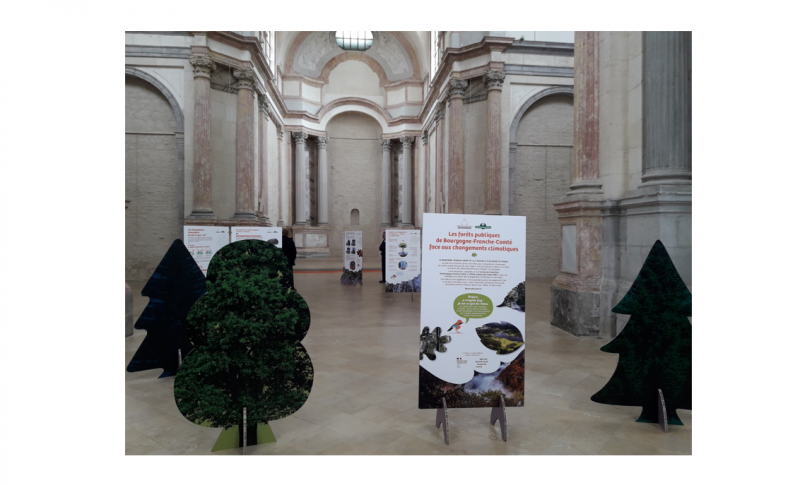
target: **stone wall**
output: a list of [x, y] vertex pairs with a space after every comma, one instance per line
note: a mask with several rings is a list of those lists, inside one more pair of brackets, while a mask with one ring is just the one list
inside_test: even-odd
[[471, 79], [471, 87], [474, 87], [474, 94], [483, 98], [482, 100], [465, 104], [463, 109], [464, 113], [464, 136], [465, 148], [464, 152], [465, 164], [465, 214], [483, 214], [485, 210], [485, 194], [484, 190], [486, 150], [487, 112], [488, 104], [485, 99], [486, 91], [480, 78]]
[[573, 121], [573, 105], [571, 96], [547, 96], [535, 103], [522, 118], [518, 126], [514, 200], [515, 208], [514, 215], [527, 216], [526, 276], [531, 277], [554, 277], [559, 273], [560, 255], [559, 241], [560, 228], [553, 204], [567, 193], [571, 180]]
[[173, 109], [159, 90], [145, 81], [132, 76], [126, 76], [125, 91], [125, 169], [125, 198], [131, 200], [129, 207], [125, 214], [126, 220], [126, 280], [148, 280], [174, 240], [182, 237], [183, 201], [183, 171], [177, 145], [181, 140], [175, 136], [176, 124]]
[[[382, 151], [380, 141], [382, 133], [380, 125], [369, 116], [357, 113], [344, 113], [332, 119], [327, 126], [327, 133], [330, 140], [327, 145], [329, 172], [329, 190], [330, 252], [331, 257], [340, 257], [343, 251], [343, 232], [349, 230], [360, 230], [363, 234], [363, 245], [365, 256], [379, 256], [381, 213], [381, 169]], [[359, 226], [350, 225], [352, 209], [359, 209]]]

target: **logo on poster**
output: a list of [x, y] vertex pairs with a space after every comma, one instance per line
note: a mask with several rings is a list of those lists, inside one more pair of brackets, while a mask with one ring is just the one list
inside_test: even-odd
[[463, 219], [460, 225], [456, 226], [460, 229], [469, 229], [473, 228], [471, 227], [466, 219]]
[[486, 223], [482, 223], [479, 225], [474, 227], [477, 229], [491, 229], [491, 226], [488, 226], [484, 224]]
[[463, 364], [466, 365], [468, 361], [459, 357], [458, 359], [457, 357], [457, 368], [461, 368], [462, 363]]

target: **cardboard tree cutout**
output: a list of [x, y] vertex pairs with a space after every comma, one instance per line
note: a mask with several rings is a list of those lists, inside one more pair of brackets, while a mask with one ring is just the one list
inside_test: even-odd
[[637, 422], [658, 422], [658, 389], [663, 391], [669, 424], [683, 425], [676, 412], [677, 408], [692, 409], [691, 325], [687, 317], [691, 315], [692, 296], [674, 266], [664, 246], [660, 241], [656, 241], [634, 283], [623, 299], [611, 310], [615, 313], [632, 315], [629, 322], [618, 336], [608, 344], [602, 347], [601, 351], [620, 354], [617, 368], [606, 386], [591, 397], [592, 401], [606, 404], [644, 407]]
[[191, 306], [206, 292], [205, 277], [180, 239], [174, 241], [142, 291], [142, 295], [151, 299], [133, 328], [147, 330], [147, 335], [127, 367], [128, 373], [159, 368], [165, 370], [159, 377], [172, 376], [176, 374], [180, 365], [179, 358], [179, 349], [184, 357], [191, 351], [192, 347], [187, 337], [185, 321]]
[[[174, 393], [178, 408], [186, 418], [196, 423], [228, 430], [237, 426], [242, 430], [243, 408], [247, 409], [247, 427], [248, 446], [275, 440], [266, 426], [268, 422], [288, 416], [298, 410], [307, 400], [313, 381], [313, 369], [309, 356], [300, 342], [309, 330], [310, 312], [304, 299], [289, 287], [290, 264], [282, 251], [267, 242], [258, 240], [243, 240], [225, 246], [214, 256], [209, 265], [207, 281], [208, 292], [190, 311], [187, 323], [188, 336], [196, 349], [185, 360], [175, 380]], [[239, 432], [239, 447], [244, 443]]]

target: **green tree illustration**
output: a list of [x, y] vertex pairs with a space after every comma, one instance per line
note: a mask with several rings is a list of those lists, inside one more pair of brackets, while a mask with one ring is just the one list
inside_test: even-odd
[[678, 273], [661, 241], [656, 241], [631, 288], [622, 300], [612, 309], [613, 313], [632, 315], [622, 332], [613, 341], [602, 347], [601, 351], [619, 354], [618, 366], [606, 386], [591, 397], [592, 401], [606, 404], [644, 407], [638, 422], [658, 422], [658, 388], [663, 391], [669, 424], [682, 425], [675, 409], [692, 409], [691, 325], [687, 317], [691, 316], [691, 294]]
[[188, 336], [195, 348], [185, 360], [176, 377], [174, 388], [175, 399], [181, 413], [192, 422], [228, 429], [238, 425], [242, 430], [243, 408], [247, 408], [248, 444], [256, 444], [257, 425], [288, 416], [298, 410], [307, 400], [313, 381], [313, 369], [309, 356], [300, 342], [306, 336], [310, 323], [310, 312], [304, 299], [289, 287], [288, 273], [291, 269], [281, 250], [266, 242], [258, 240], [244, 240], [227, 245], [213, 257], [207, 273], [207, 294], [197, 302], [190, 312], [187, 321]]

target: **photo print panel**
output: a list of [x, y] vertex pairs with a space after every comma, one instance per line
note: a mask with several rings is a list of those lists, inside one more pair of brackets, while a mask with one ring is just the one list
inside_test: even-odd
[[643, 407], [637, 422], [658, 423], [659, 389], [663, 392], [668, 424], [683, 425], [675, 409], [692, 409], [692, 335], [691, 324], [688, 318], [692, 312], [692, 296], [676, 269], [662, 241], [656, 241], [629, 291], [613, 309], [614, 313], [630, 315], [629, 321], [617, 337], [599, 350], [605, 352], [619, 354], [618, 364], [609, 382], [598, 392], [591, 397], [592, 401], [605, 404]]
[[206, 278], [181, 240], [174, 241], [140, 294], [149, 298], [148, 304], [134, 326], [134, 328], [147, 331], [145, 338], [127, 367], [128, 373], [160, 368], [164, 371], [159, 377], [174, 376], [178, 370], [181, 358], [189, 354], [192, 349], [192, 345], [187, 336], [186, 319], [190, 309], [195, 302], [206, 293]]
[[248, 444], [257, 444], [258, 426], [291, 415], [305, 403], [311, 390], [314, 375], [312, 363], [301, 342], [310, 328], [310, 312], [305, 300], [289, 287], [287, 278], [288, 261], [280, 249], [265, 241], [252, 239], [232, 243], [219, 251], [210, 264], [208, 275], [208, 292], [191, 310], [187, 320], [187, 332], [195, 350], [188, 355], [176, 376], [174, 394], [179, 411], [195, 424], [228, 429], [243, 425], [243, 408], [247, 408]]
[[422, 268], [426, 276], [426, 290], [421, 299], [421, 329], [443, 329], [439, 341], [446, 337], [446, 352], [434, 354], [435, 360], [421, 349], [420, 362], [419, 407], [425, 409], [442, 407], [441, 398], [445, 397], [448, 408], [471, 407], [496, 407], [502, 398], [506, 406], [524, 406], [525, 307], [524, 296], [526, 234], [525, 217], [425, 213], [423, 224], [425, 228], [422, 244]]
[[385, 248], [386, 277], [385, 292], [421, 292], [420, 242], [420, 230], [404, 230], [386, 229]]
[[362, 278], [363, 262], [362, 235], [362, 231], [344, 231], [344, 260], [343, 273], [340, 279], [341, 284], [354, 286], [363, 284]]

